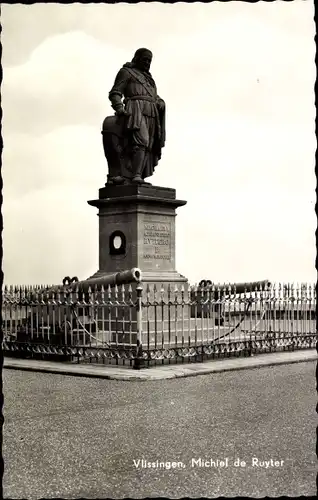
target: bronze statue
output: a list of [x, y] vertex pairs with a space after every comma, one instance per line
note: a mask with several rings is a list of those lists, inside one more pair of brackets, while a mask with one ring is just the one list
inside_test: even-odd
[[143, 48], [137, 50], [131, 62], [123, 65], [116, 77], [114, 85], [109, 94], [109, 98], [116, 115], [105, 118], [102, 131], [103, 137], [103, 146], [109, 169], [107, 184], [114, 184], [145, 183], [144, 179], [153, 175], [156, 166], [161, 157], [161, 151], [165, 143], [165, 102], [158, 96], [156, 85], [149, 71], [152, 60], [152, 54], [150, 50]]

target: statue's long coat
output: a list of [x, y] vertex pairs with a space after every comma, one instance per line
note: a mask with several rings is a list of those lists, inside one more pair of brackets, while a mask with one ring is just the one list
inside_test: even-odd
[[155, 167], [161, 157], [161, 150], [165, 143], [165, 108], [164, 101], [158, 96], [156, 85], [150, 74], [142, 72], [131, 63], [127, 63], [121, 68], [116, 77], [114, 85], [109, 94], [109, 97], [113, 104], [120, 101], [124, 97], [125, 109], [128, 115], [125, 119], [124, 127], [129, 135], [133, 146], [143, 146], [147, 151], [144, 169], [142, 176], [144, 178], [152, 175]]

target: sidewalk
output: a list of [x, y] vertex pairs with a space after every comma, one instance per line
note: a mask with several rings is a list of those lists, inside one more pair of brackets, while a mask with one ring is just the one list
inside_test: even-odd
[[72, 364], [57, 362], [37, 360], [29, 360], [9, 358], [4, 358], [3, 368], [70, 375], [118, 380], [144, 381], [170, 379], [228, 371], [257, 368], [274, 365], [287, 364], [310, 361], [314, 361], [318, 359], [317, 351], [313, 349], [288, 352], [282, 352], [256, 355], [251, 357], [237, 358], [229, 358], [218, 360], [207, 361], [203, 363], [187, 363], [164, 366], [160, 366], [138, 370], [113, 366], [101, 365]]

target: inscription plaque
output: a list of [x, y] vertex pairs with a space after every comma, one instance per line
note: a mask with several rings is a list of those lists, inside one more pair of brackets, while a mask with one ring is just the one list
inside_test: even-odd
[[171, 260], [171, 226], [170, 222], [144, 222], [144, 229], [143, 240], [144, 248], [143, 255], [144, 259], [165, 260]]

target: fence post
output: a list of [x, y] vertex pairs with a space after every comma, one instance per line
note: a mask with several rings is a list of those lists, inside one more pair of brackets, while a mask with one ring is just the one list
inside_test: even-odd
[[136, 352], [136, 356], [134, 360], [134, 364], [133, 369], [139, 369], [145, 366], [145, 362], [143, 357], [142, 340], [142, 294], [143, 288], [140, 282], [136, 287], [137, 297], [136, 307], [137, 319], [137, 329]]

